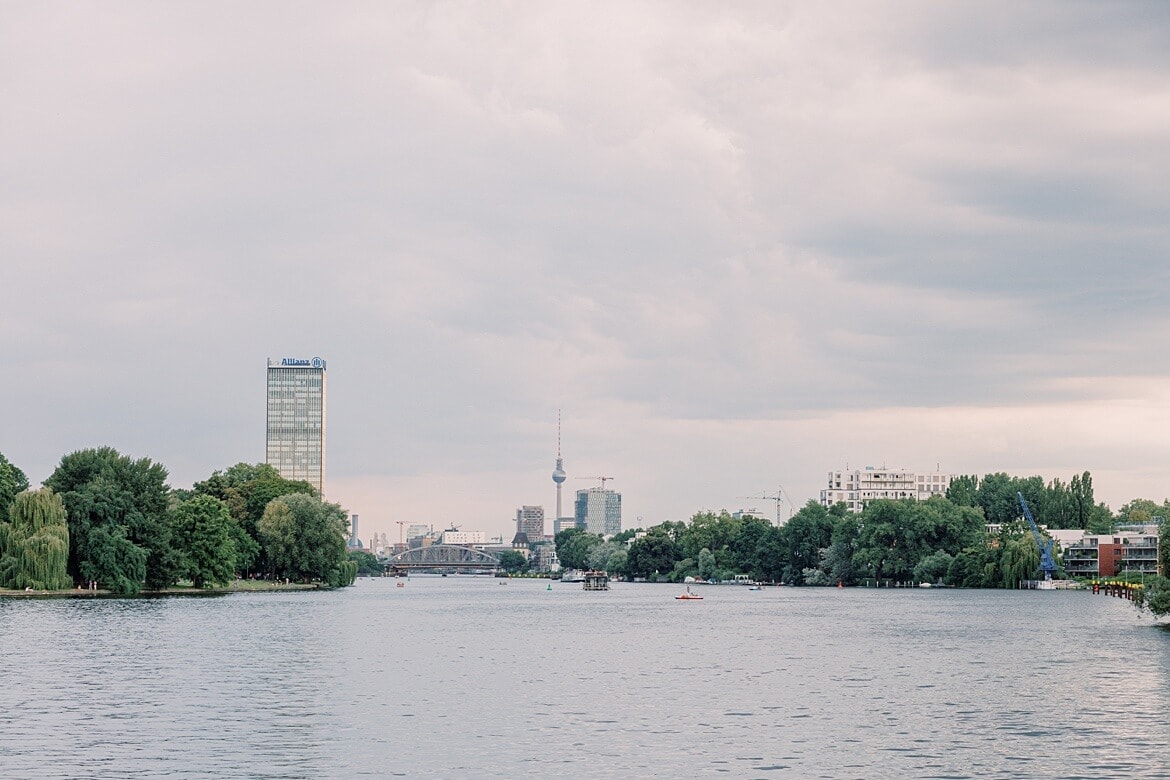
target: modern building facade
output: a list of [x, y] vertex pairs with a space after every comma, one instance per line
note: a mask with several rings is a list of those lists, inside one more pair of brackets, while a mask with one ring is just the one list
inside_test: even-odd
[[545, 523], [543, 506], [535, 506], [525, 505], [516, 510], [516, 532], [525, 534], [530, 543], [543, 541]]
[[1062, 546], [1063, 567], [1070, 577], [1111, 577], [1126, 572], [1157, 573], [1159, 536], [1157, 526], [1151, 526], [1142, 531], [1119, 531], [1112, 534], [1098, 535], [1085, 534], [1080, 541]]
[[458, 545], [482, 545], [487, 543], [486, 533], [482, 531], [462, 531], [455, 529], [448, 529], [443, 532], [439, 540], [439, 544]]
[[285, 479], [306, 481], [314, 487], [320, 495], [324, 495], [326, 439], [326, 362], [318, 357], [307, 359], [287, 358], [267, 360], [267, 429], [266, 462], [274, 467]]
[[589, 533], [605, 536], [610, 536], [621, 532], [621, 494], [615, 491], [596, 487], [577, 491], [575, 510], [575, 525]]
[[845, 504], [850, 512], [860, 513], [870, 501], [882, 499], [900, 500], [904, 499], [925, 500], [934, 495], [945, 495], [954, 475], [938, 473], [920, 474], [904, 469], [877, 468], [870, 466], [863, 469], [828, 472], [828, 486], [820, 491], [820, 503], [827, 508], [840, 502]]

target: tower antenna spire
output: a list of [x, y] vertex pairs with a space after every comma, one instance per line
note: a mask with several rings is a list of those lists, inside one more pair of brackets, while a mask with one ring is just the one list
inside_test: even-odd
[[556, 515], [554, 529], [559, 526], [562, 513], [562, 486], [567, 477], [563, 467], [563, 461], [561, 453], [561, 411], [558, 407], [557, 454], [555, 468], [552, 474], [552, 479], [556, 486]]

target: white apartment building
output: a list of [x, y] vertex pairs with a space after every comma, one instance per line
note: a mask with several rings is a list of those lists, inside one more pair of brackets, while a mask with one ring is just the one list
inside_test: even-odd
[[828, 472], [828, 484], [820, 493], [820, 503], [827, 508], [843, 501], [850, 512], [861, 512], [869, 502], [880, 499], [901, 500], [906, 499], [925, 500], [934, 495], [945, 495], [954, 475], [938, 473], [920, 474], [904, 469], [892, 469], [868, 466], [863, 469]]
[[487, 540], [485, 532], [481, 531], [469, 531], [445, 530], [441, 535], [439, 543], [443, 544], [460, 545], [479, 545], [486, 544]]

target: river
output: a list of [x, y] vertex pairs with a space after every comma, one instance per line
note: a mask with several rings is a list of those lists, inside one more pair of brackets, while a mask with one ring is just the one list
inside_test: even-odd
[[544, 778], [1137, 778], [1170, 776], [1170, 633], [1120, 600], [1077, 592], [704, 587], [702, 601], [675, 601], [679, 586], [617, 583], [610, 592], [583, 592], [580, 585], [472, 577], [413, 577], [401, 587], [392, 579], [362, 580], [347, 590], [154, 599], [21, 599], [0, 601], [0, 776], [7, 778]]

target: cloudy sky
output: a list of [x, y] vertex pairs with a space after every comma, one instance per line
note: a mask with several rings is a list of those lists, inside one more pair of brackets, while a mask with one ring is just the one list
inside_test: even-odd
[[829, 470], [869, 465], [1063, 478], [1090, 469], [1098, 496], [1116, 509], [1129, 499], [1170, 497], [1170, 9], [1163, 3], [708, 3], [0, 2], [0, 451], [39, 482], [68, 451], [104, 444], [163, 463], [181, 488], [233, 463], [264, 459], [265, 358], [324, 356], [329, 365], [327, 494], [393, 540], [399, 519], [510, 534], [520, 504], [553, 506], [557, 408], [562, 409], [567, 494], [607, 475], [622, 493], [626, 527], [688, 517], [697, 510], [775, 505], [742, 497], [785, 490], [797, 505], [817, 496]]

